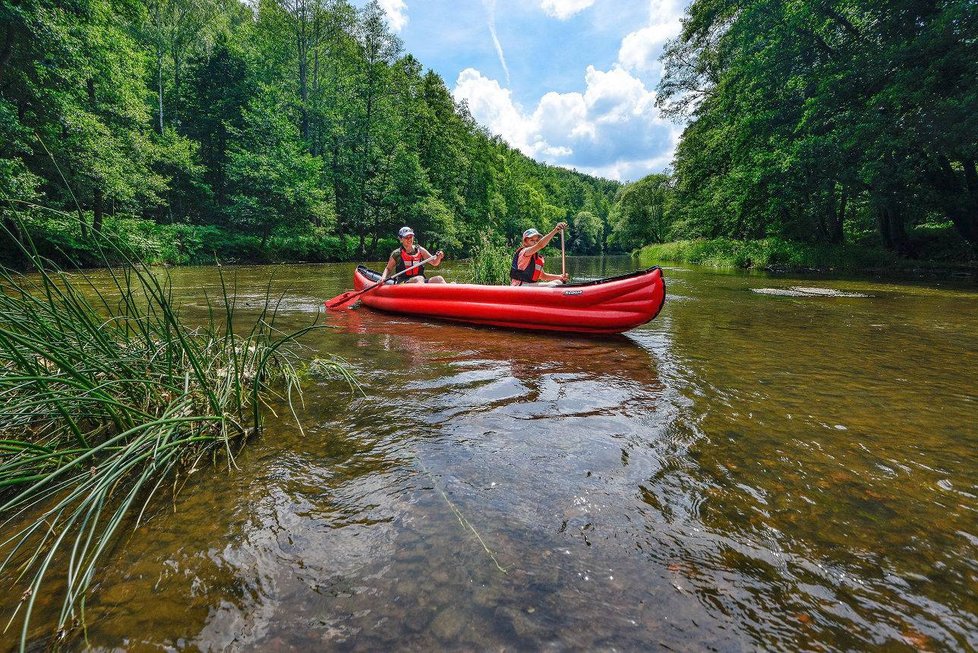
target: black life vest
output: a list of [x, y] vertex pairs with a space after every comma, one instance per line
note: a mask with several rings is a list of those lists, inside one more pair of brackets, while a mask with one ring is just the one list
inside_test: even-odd
[[[419, 247], [415, 247], [415, 253], [409, 254], [403, 246], [393, 252], [391, 256], [396, 260], [395, 274], [399, 273], [418, 264], [423, 260], [423, 256]], [[423, 277], [424, 267], [425, 266], [421, 265], [407, 272], [396, 279], [395, 282], [402, 282], [419, 275]]]
[[524, 247], [520, 247], [516, 251], [513, 256], [510, 273], [511, 280], [517, 280], [523, 283], [529, 283], [537, 281], [541, 278], [544, 268], [544, 257], [537, 252], [532, 255], [526, 268], [522, 269], [518, 267], [519, 257]]

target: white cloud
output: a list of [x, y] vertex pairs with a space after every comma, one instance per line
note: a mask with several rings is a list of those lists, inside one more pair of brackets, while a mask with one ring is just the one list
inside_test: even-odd
[[[532, 106], [525, 108], [516, 103], [509, 89], [474, 68], [468, 68], [459, 75], [453, 92], [456, 100], [466, 100], [475, 119], [525, 154], [536, 159], [609, 178], [631, 181], [668, 168], [683, 128], [662, 118], [655, 106], [656, 94], [653, 87], [661, 75], [661, 65], [658, 60], [665, 42], [679, 34], [686, 0], [647, 0], [648, 19], [630, 27], [634, 30], [622, 37], [616, 60], [605, 69], [589, 64], [583, 76], [583, 89], [577, 92], [547, 92]], [[550, 16], [564, 20], [594, 4], [597, 0], [539, 0], [539, 6]], [[494, 32], [495, 0], [482, 0], [490, 19], [490, 31]], [[494, 42], [509, 85], [508, 74], [498, 41], [493, 33]]]
[[618, 60], [625, 69], [640, 71], [656, 71], [658, 58], [666, 41], [678, 35], [681, 29], [681, 24], [677, 18], [668, 22], [655, 23], [630, 33], [623, 38], [618, 55]]
[[595, 125], [588, 120], [588, 109], [583, 95], [579, 93], [564, 93], [548, 92], [540, 101], [530, 120], [531, 124], [535, 125], [542, 140], [549, 141], [557, 141], [568, 138], [595, 137]]
[[459, 76], [453, 93], [457, 100], [466, 100], [475, 119], [527, 155], [553, 163], [617, 179], [635, 179], [666, 167], [671, 159], [677, 132], [677, 127], [661, 119], [655, 106], [655, 92], [646, 89], [643, 82], [619, 66], [603, 72], [590, 65], [585, 74], [585, 91], [566, 93], [549, 92], [542, 97], [532, 112], [527, 112], [513, 100], [511, 92], [473, 68], [465, 69]]
[[406, 4], [404, 0], [379, 0], [379, 4], [385, 13], [389, 25], [394, 32], [400, 32], [406, 25], [408, 21]]
[[512, 145], [524, 152], [532, 151], [530, 140], [530, 127], [529, 122], [521, 110], [513, 101], [510, 91], [501, 87], [498, 81], [485, 77], [476, 69], [468, 68], [460, 73], [453, 92], [456, 100], [466, 100], [473, 115], [479, 123], [488, 128], [490, 132], [500, 135]]
[[618, 62], [628, 70], [638, 72], [653, 72], [657, 78], [661, 73], [661, 65], [657, 62], [665, 42], [679, 34], [682, 28], [681, 20], [684, 14], [684, 3], [680, 0], [649, 0], [649, 18], [647, 24], [628, 34], [622, 40], [618, 54]]
[[589, 65], [585, 74], [586, 88], [584, 99], [592, 114], [597, 117], [598, 122], [613, 124], [625, 123], [643, 116], [650, 120], [654, 117], [655, 92], [647, 91], [641, 81], [622, 68], [616, 66], [609, 71], [600, 71]]
[[596, 0], [541, 0], [540, 4], [542, 9], [549, 15], [560, 20], [565, 20], [589, 7], [593, 5]]

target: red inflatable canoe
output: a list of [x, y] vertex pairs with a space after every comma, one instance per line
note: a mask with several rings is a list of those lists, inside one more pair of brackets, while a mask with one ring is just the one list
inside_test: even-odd
[[[379, 310], [421, 317], [442, 319], [517, 329], [603, 334], [620, 333], [650, 321], [660, 312], [665, 300], [665, 286], [661, 268], [652, 268], [604, 280], [551, 287], [529, 286], [497, 286], [466, 284], [388, 284], [363, 294], [360, 299], [364, 305]], [[380, 274], [359, 265], [354, 274], [354, 287], [358, 291], [376, 283]]]

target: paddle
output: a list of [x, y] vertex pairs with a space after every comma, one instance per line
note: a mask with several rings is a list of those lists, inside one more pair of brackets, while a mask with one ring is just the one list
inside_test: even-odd
[[[379, 282], [371, 286], [360, 291], [347, 291], [338, 296], [324, 302], [324, 304], [327, 310], [338, 310], [349, 307], [354, 303], [359, 296], [372, 290], [383, 284]], [[387, 278], [393, 279], [428, 263], [437, 258], [437, 254], [435, 254], [417, 264]]]
[[561, 239], [561, 244], [562, 266], [562, 277], [566, 272], [566, 257], [565, 250], [564, 229], [561, 229], [560, 233]]

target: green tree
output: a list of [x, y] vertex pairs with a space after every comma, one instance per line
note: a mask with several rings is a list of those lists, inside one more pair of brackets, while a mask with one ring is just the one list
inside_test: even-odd
[[[80, 229], [83, 237], [89, 225], [82, 210], [91, 211], [93, 228], [100, 231], [105, 210], [139, 211], [160, 204], [167, 180], [155, 170], [157, 147], [150, 134], [145, 85], [146, 57], [131, 34], [133, 22], [139, 19], [137, 8], [101, 0], [89, 0], [84, 3], [55, 3], [41, 2], [12, 5], [4, 3], [4, 44], [0, 56], [0, 76], [3, 102], [15, 108], [17, 126], [6, 126], [19, 134], [18, 143], [31, 149], [21, 159], [33, 174], [46, 180], [46, 193], [64, 206], [78, 209]], [[28, 132], [35, 134], [28, 146], [23, 139]]]
[[752, 237], [768, 235], [837, 242], [842, 240], [844, 221], [874, 219], [882, 242], [894, 250], [912, 254], [906, 227], [936, 214], [951, 220], [963, 238], [978, 243], [978, 183], [976, 123], [978, 112], [978, 6], [966, 0], [894, 0], [824, 0], [808, 3], [784, 3], [771, 0], [695, 0], [689, 7], [682, 35], [665, 50], [665, 74], [659, 88], [659, 105], [665, 112], [691, 118], [677, 152], [675, 167], [677, 194], [676, 231], [685, 235]]
[[568, 249], [579, 254], [594, 254], [603, 252], [603, 226], [601, 220], [593, 213], [589, 211], [579, 211], [571, 221], [571, 241]]
[[182, 125], [183, 132], [199, 146], [199, 157], [204, 169], [205, 187], [193, 196], [196, 205], [207, 209], [200, 219], [205, 222], [216, 221], [228, 205], [228, 152], [233, 140], [232, 133], [243, 129], [243, 111], [254, 93], [249, 80], [248, 64], [238, 46], [227, 39], [218, 39], [212, 51], [191, 62], [185, 89], [184, 107], [189, 117]]
[[232, 190], [231, 202], [228, 211], [232, 225], [248, 233], [259, 235], [263, 250], [271, 234], [284, 229], [301, 230], [312, 224], [329, 227], [333, 217], [332, 208], [322, 184], [322, 161], [306, 152], [297, 127], [281, 98], [272, 89], [263, 89], [244, 109], [242, 129], [232, 131], [235, 140], [229, 151], [228, 177]]
[[649, 243], [663, 242], [667, 235], [667, 218], [672, 198], [671, 178], [664, 174], [654, 174], [622, 187], [619, 191], [610, 212], [609, 221], [611, 228], [609, 243], [612, 247], [627, 250], [635, 249]]
[[424, 230], [426, 242], [468, 250], [489, 230], [513, 244], [528, 225], [543, 229], [586, 210], [602, 221], [601, 236], [592, 244], [592, 221], [578, 241], [598, 250], [607, 238], [609, 208], [619, 184], [532, 161], [477, 124], [464, 104], [456, 104], [443, 80], [402, 49], [376, 0], [358, 9], [347, 0], [67, 0], [0, 2], [0, 187], [7, 212], [14, 202], [43, 202], [78, 216], [75, 236], [60, 239], [58, 246], [81, 241], [87, 228], [101, 229], [105, 213], [117, 212], [167, 222], [208, 223], [247, 231], [267, 240], [271, 234], [298, 235], [310, 224], [322, 224], [320, 233], [357, 236], [362, 254], [403, 222]]

